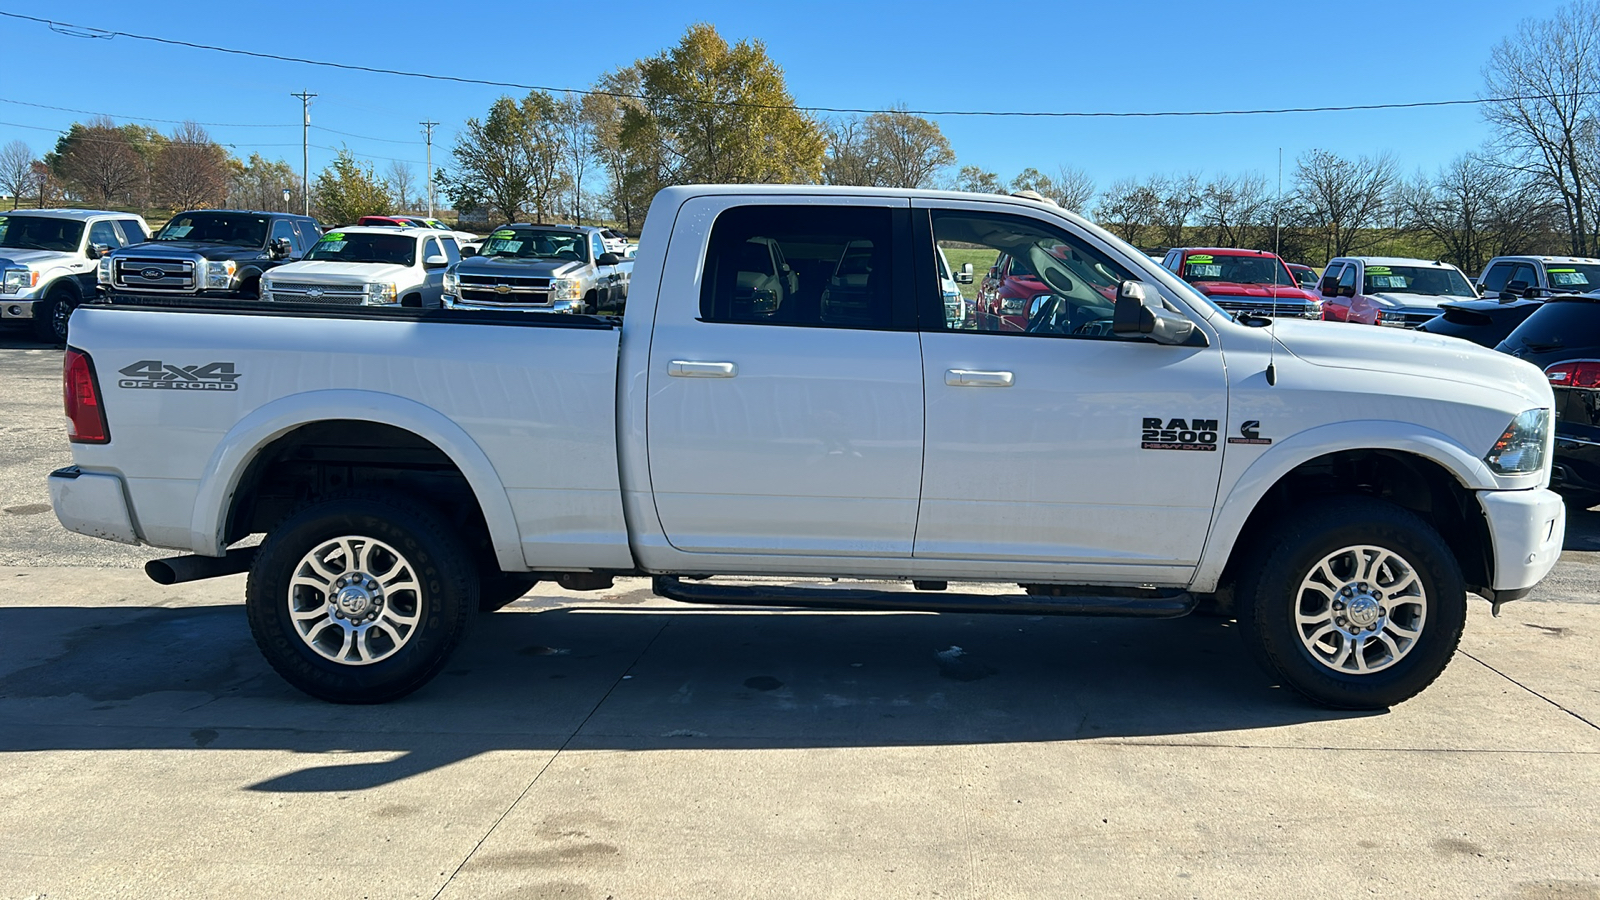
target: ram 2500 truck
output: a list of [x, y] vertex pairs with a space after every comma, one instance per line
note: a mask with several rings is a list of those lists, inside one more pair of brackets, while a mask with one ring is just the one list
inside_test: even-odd
[[320, 229], [314, 219], [294, 214], [229, 210], [200, 210], [175, 214], [149, 242], [101, 256], [97, 275], [100, 294], [114, 300], [125, 295], [257, 299], [262, 274], [273, 267], [301, 258], [319, 239]]
[[[1246, 647], [1278, 682], [1330, 707], [1373, 708], [1405, 701], [1439, 676], [1463, 634], [1469, 590], [1497, 604], [1526, 596], [1557, 561], [1566, 517], [1550, 481], [1552, 388], [1536, 366], [1456, 340], [1403, 331], [1231, 316], [1133, 247], [1070, 212], [1025, 199], [952, 193], [786, 186], [677, 186], [656, 196], [643, 231], [631, 300], [624, 317], [293, 305], [87, 306], [78, 312], [63, 374], [74, 465], [49, 476], [55, 512], [70, 531], [188, 553], [146, 567], [163, 583], [249, 570], [245, 607], [259, 648], [290, 684], [328, 701], [377, 702], [413, 691], [441, 670], [481, 610], [507, 604], [538, 578], [593, 589], [620, 575], [653, 575], [655, 591], [678, 601], [832, 608], [1173, 617], [1204, 607], [1233, 611]], [[1034, 297], [1023, 329], [951, 328], [943, 303], [939, 249], [980, 247], [1024, 261], [1049, 290]], [[872, 579], [852, 587], [731, 583], [724, 576]], [[960, 589], [960, 582], [1014, 582], [1011, 594]], [[770, 272], [778, 247], [788, 272]]]

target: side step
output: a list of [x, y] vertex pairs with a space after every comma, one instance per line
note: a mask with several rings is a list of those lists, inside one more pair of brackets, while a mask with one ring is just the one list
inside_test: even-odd
[[653, 593], [680, 602], [717, 605], [767, 606], [839, 610], [893, 610], [897, 611], [1173, 618], [1185, 616], [1194, 610], [1197, 600], [1185, 590], [1154, 590], [1100, 589], [1104, 593], [1078, 593], [1078, 589], [1062, 589], [1059, 594], [1016, 594], [996, 595], [919, 591], [890, 591], [850, 588], [808, 588], [783, 585], [719, 585], [696, 580], [687, 584], [676, 576], [654, 576]]

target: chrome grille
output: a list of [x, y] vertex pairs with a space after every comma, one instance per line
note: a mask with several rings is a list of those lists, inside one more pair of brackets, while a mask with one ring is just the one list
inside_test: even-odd
[[1393, 310], [1381, 310], [1380, 324], [1393, 327], [1414, 328], [1439, 316], [1442, 312], [1436, 309], [1422, 310], [1409, 310], [1405, 309]]
[[114, 259], [113, 284], [118, 287], [154, 290], [192, 291], [195, 286], [195, 262], [187, 260], [152, 258], [127, 257]]
[[364, 285], [337, 285], [291, 282], [270, 281], [269, 285], [273, 301], [353, 305], [362, 305], [368, 296]]
[[1212, 297], [1213, 302], [1228, 312], [1265, 317], [1296, 318], [1321, 318], [1320, 305], [1301, 300], [1280, 300], [1275, 303], [1269, 299], [1246, 299]]

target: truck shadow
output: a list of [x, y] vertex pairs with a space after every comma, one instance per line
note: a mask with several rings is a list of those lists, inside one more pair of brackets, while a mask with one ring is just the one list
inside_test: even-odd
[[1578, 510], [1569, 505], [1566, 533], [1563, 546], [1563, 550], [1595, 551], [1600, 549], [1600, 507], [1587, 510]]
[[0, 609], [0, 708], [0, 752], [127, 749], [225, 749], [381, 753], [386, 759], [307, 767], [251, 786], [254, 790], [288, 792], [347, 791], [381, 785], [495, 750], [619, 749], [624, 750], [860, 747], [1029, 742], [1190, 734], [1270, 727], [1359, 715], [1318, 709], [1273, 686], [1247, 657], [1230, 621], [1197, 617], [1150, 622], [987, 615], [849, 614], [599, 605], [548, 607], [531, 598], [477, 622], [480, 626], [437, 680], [407, 698], [381, 706], [339, 706], [310, 699], [283, 683], [256, 652], [240, 605], [134, 609], [46, 607]]

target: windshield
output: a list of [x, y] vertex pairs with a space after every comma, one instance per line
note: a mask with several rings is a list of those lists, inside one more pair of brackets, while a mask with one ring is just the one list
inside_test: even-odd
[[334, 231], [324, 235], [306, 256], [306, 260], [357, 263], [392, 264], [412, 267], [415, 261], [417, 239], [411, 236], [379, 233], [349, 232]]
[[1452, 267], [1432, 267], [1367, 265], [1364, 274], [1363, 294], [1386, 293], [1409, 293], [1427, 295], [1459, 296], [1477, 298], [1476, 294], [1461, 273]]
[[152, 240], [159, 241], [191, 241], [247, 247], [259, 247], [265, 244], [269, 221], [266, 217], [246, 214], [218, 212], [181, 215], [169, 221]]
[[1586, 293], [1600, 288], [1600, 264], [1576, 264], [1563, 263], [1549, 265], [1546, 270], [1550, 289], [1558, 293]]
[[1208, 282], [1221, 282], [1249, 284], [1295, 285], [1296, 281], [1283, 262], [1277, 258], [1262, 256], [1245, 256], [1194, 254], [1186, 258], [1183, 275], [1185, 280], [1193, 283]]
[[49, 217], [12, 215], [0, 217], [0, 248], [24, 249], [66, 252], [77, 252], [85, 224], [79, 221]]
[[587, 261], [587, 237], [583, 234], [570, 231], [525, 229], [501, 229], [494, 232], [484, 244], [480, 256], [534, 259], [555, 259], [575, 261]]

